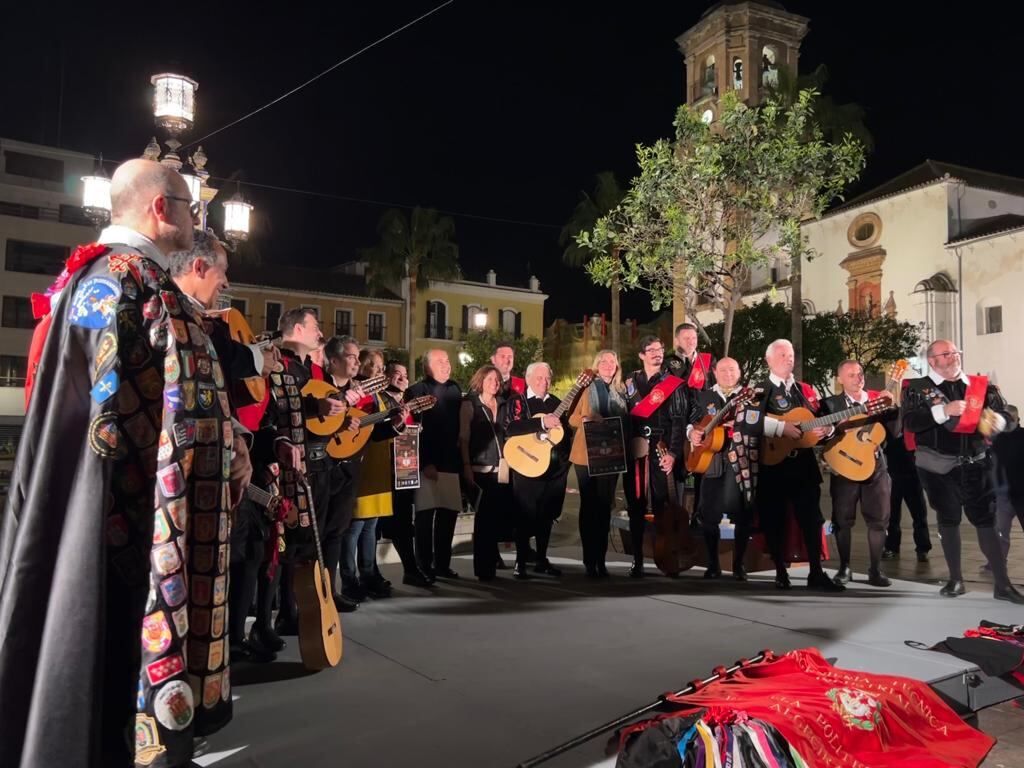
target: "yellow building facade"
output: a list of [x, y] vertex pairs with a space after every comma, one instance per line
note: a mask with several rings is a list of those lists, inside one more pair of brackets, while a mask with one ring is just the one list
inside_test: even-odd
[[234, 306], [243, 313], [255, 333], [277, 329], [280, 317], [288, 310], [298, 307], [310, 307], [317, 312], [325, 338], [335, 335], [351, 335], [363, 346], [404, 348], [405, 302], [395, 294], [370, 297], [363, 277], [334, 271], [293, 268], [277, 268], [270, 270], [242, 265], [230, 265], [228, 275], [231, 287], [222, 295], [222, 306]]
[[[474, 330], [501, 330], [516, 338], [527, 336], [544, 337], [544, 304], [548, 296], [541, 292], [537, 278], [531, 278], [528, 288], [498, 284], [495, 272], [489, 271], [486, 282], [462, 281], [432, 281], [427, 288], [417, 291], [415, 313], [410, 324], [411, 352], [414, 359], [422, 356], [429, 348], [446, 348], [453, 359], [467, 333]], [[404, 296], [408, 299], [408, 284], [402, 288]]]

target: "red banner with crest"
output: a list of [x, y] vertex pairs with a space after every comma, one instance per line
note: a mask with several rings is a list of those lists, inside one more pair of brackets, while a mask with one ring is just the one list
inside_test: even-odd
[[676, 389], [684, 383], [681, 378], [671, 375], [666, 375], [659, 383], [654, 386], [647, 396], [634, 406], [630, 412], [633, 417], [648, 418], [674, 393]]
[[964, 397], [965, 409], [960, 417], [959, 421], [952, 431], [958, 434], [972, 434], [976, 431], [981, 418], [982, 412], [985, 406], [988, 383], [988, 376], [977, 375], [968, 377], [969, 381]]

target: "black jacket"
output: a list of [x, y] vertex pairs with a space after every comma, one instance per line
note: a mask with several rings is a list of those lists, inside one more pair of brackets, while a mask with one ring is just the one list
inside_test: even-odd
[[712, 354], [708, 368], [705, 372], [705, 377], [703, 386], [699, 388], [691, 388], [688, 383], [693, 367], [693, 362], [675, 351], [665, 356], [664, 369], [668, 372], [683, 379], [691, 391], [708, 391], [715, 385], [716, 381], [713, 370], [717, 361]]
[[433, 395], [437, 400], [436, 406], [414, 418], [423, 426], [419, 436], [421, 467], [434, 466], [438, 472], [459, 473], [462, 465], [458, 447], [459, 431], [459, 414], [462, 398], [461, 388], [452, 379], [442, 384], [431, 377], [427, 378], [410, 386], [405, 393], [405, 401], [426, 395]]
[[[904, 427], [915, 434], [918, 447], [926, 447], [946, 455], [969, 457], [978, 455], [986, 450], [987, 445], [984, 437], [976, 431], [971, 434], [961, 435], [952, 431], [959, 422], [959, 417], [952, 417], [940, 425], [935, 420], [932, 410], [933, 406], [964, 399], [967, 385], [961, 380], [946, 381], [936, 384], [929, 376], [910, 381], [904, 396]], [[1006, 421], [1008, 430], [1015, 428], [1016, 423], [1007, 409], [1007, 403], [996, 385], [989, 384], [986, 392], [985, 406], [1001, 415]]]
[[[635, 437], [648, 436], [653, 444], [662, 438], [680, 466], [686, 435], [686, 427], [690, 413], [688, 388], [684, 384], [676, 388], [667, 401], [663, 403], [647, 418], [630, 416], [631, 434]], [[663, 370], [649, 380], [643, 370], [633, 371], [627, 380], [627, 406], [631, 410], [648, 395], [653, 388], [668, 374]]]

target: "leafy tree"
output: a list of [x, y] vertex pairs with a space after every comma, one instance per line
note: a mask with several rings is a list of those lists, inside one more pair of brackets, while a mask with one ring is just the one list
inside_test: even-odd
[[746, 107], [732, 91], [721, 98], [719, 121], [709, 126], [688, 104], [679, 108], [675, 122], [676, 138], [637, 148], [640, 172], [621, 204], [576, 239], [595, 254], [586, 267], [597, 284], [608, 285], [619, 275], [625, 287], [650, 291], [653, 308], [657, 309], [681, 295], [687, 303], [689, 316], [699, 299], [723, 312], [722, 351], [728, 352], [733, 334], [733, 323], [752, 270], [786, 256], [796, 260], [809, 250], [799, 224], [809, 216], [818, 215], [859, 173], [863, 165], [863, 148], [849, 137], [838, 144], [827, 143], [812, 120], [816, 92], [806, 89], [789, 108], [772, 101], [758, 107]]
[[[541, 339], [530, 336], [524, 336], [517, 339], [510, 334], [497, 330], [488, 329], [469, 332], [465, 338], [461, 352], [455, 355], [451, 361], [453, 366], [452, 377], [466, 389], [473, 374], [480, 367], [489, 363], [494, 350], [499, 346], [511, 346], [515, 355], [515, 370], [521, 374], [529, 363], [540, 359], [543, 344]], [[464, 364], [461, 359], [467, 359]]]
[[431, 280], [450, 280], [460, 278], [458, 247], [454, 239], [454, 221], [448, 216], [441, 217], [436, 210], [417, 207], [408, 216], [403, 210], [391, 209], [383, 214], [378, 225], [380, 240], [376, 246], [361, 251], [361, 255], [368, 261], [368, 286], [374, 291], [399, 285], [403, 279], [409, 278], [408, 323], [415, 323], [417, 292], [426, 288]]
[[[613, 173], [607, 171], [598, 174], [593, 194], [584, 192], [569, 221], [561, 231], [558, 243], [564, 247], [563, 261], [572, 266], [584, 268], [592, 256], [592, 251], [577, 241], [579, 233], [593, 229], [598, 220], [613, 210], [622, 200], [625, 193]], [[612, 274], [610, 282], [611, 349], [619, 350], [621, 280], [617, 274]], [[614, 257], [614, 252], [606, 255]]]

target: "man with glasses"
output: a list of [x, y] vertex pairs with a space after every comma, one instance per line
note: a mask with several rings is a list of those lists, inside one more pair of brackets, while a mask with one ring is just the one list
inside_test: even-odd
[[[930, 505], [936, 510], [941, 544], [949, 572], [949, 580], [939, 593], [947, 598], [965, 594], [961, 565], [960, 523], [963, 513], [976, 528], [979, 546], [987, 559], [993, 575], [995, 599], [1023, 604], [1024, 596], [1010, 583], [996, 528], [991, 449], [984, 435], [977, 429], [961, 429], [959, 425], [968, 409], [967, 394], [972, 381], [962, 370], [960, 352], [952, 341], [940, 339], [932, 342], [926, 351], [930, 371], [928, 376], [910, 381], [904, 400], [904, 427], [915, 434], [917, 444], [916, 459], [917, 469]], [[997, 386], [988, 383], [984, 395], [985, 415], [993, 435], [1017, 427]]]
[[[644, 367], [633, 372], [626, 381], [627, 403], [630, 409], [631, 447], [625, 486], [634, 563], [629, 571], [632, 578], [644, 577], [643, 545], [648, 505], [656, 518], [662, 514], [668, 494], [668, 483], [676, 463], [681, 462], [689, 411], [687, 389], [683, 380], [662, 370], [666, 350], [658, 337], [651, 335], [641, 338], [639, 357]], [[669, 449], [666, 455], [658, 458], [655, 446], [663, 440]]]

